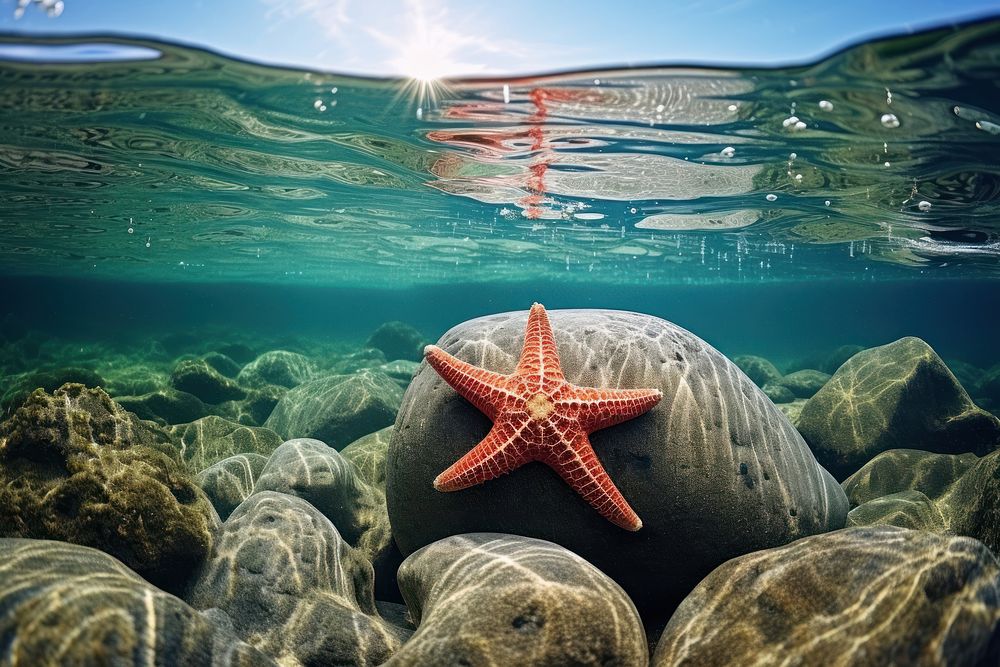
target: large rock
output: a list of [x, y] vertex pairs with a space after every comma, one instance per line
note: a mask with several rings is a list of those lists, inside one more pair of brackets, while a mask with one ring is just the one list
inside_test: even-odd
[[[549, 468], [537, 462], [481, 485], [449, 494], [434, 490], [432, 480], [487, 435], [491, 422], [450, 387], [426, 364], [409, 387], [393, 431], [387, 463], [387, 500], [394, 536], [404, 555], [441, 538], [467, 532], [504, 532], [550, 540], [579, 554], [613, 577], [642, 606], [682, 597], [711, 569], [729, 558], [843, 526], [848, 506], [842, 489], [817, 463], [798, 433], [759, 389], [731, 362], [693, 334], [658, 318], [627, 312], [582, 310], [549, 312], [566, 379], [582, 386], [662, 389], [665, 398], [649, 413], [590, 436], [596, 452], [609, 475], [645, 524], [638, 533], [628, 533], [602, 518]], [[461, 359], [498, 372], [511, 373], [521, 352], [526, 311], [471, 320], [446, 333], [438, 345]]]
[[196, 475], [195, 480], [206, 494], [221, 518], [225, 520], [244, 500], [252, 494], [256, 480], [268, 461], [268, 457], [251, 453], [232, 456], [222, 460], [201, 471]]
[[334, 448], [340, 449], [361, 436], [392, 424], [402, 399], [402, 389], [382, 372], [363, 370], [355, 374], [325, 376], [298, 386], [283, 395], [264, 425], [286, 438], [306, 437], [322, 440]]
[[383, 352], [387, 360], [404, 360], [421, 361], [423, 346], [428, 342], [420, 332], [410, 325], [400, 321], [392, 321], [381, 324], [371, 335], [366, 343], [366, 347], [378, 349]]
[[885, 526], [873, 528], [855, 528], [803, 539], [787, 546], [742, 556], [715, 569], [680, 605], [664, 631], [654, 655], [653, 665], [814, 664], [869, 665], [989, 665], [1000, 661], [1000, 643], [995, 638], [1000, 630], [1000, 568], [994, 555], [979, 541]]
[[173, 388], [166, 388], [138, 396], [116, 396], [115, 400], [127, 410], [144, 419], [154, 421], [161, 424], [179, 424], [194, 421], [211, 413], [210, 409], [200, 399], [193, 395]]
[[908, 448], [944, 453], [988, 453], [1000, 445], [1000, 420], [975, 405], [947, 367], [930, 347], [918, 338], [908, 337], [883, 346], [867, 350], [852, 357], [802, 409], [797, 426], [822, 464], [840, 480], [849, 476], [877, 454], [889, 449]]
[[644, 629], [630, 598], [610, 579], [580, 557], [551, 542], [510, 535], [480, 533], [454, 536], [431, 544], [409, 556], [399, 569], [399, 583], [411, 615], [419, 628], [386, 667], [402, 665], [615, 665], [640, 667], [649, 663]]
[[733, 362], [759, 387], [763, 387], [778, 380], [782, 377], [781, 373], [773, 363], [762, 357], [751, 355], [740, 355], [733, 358]]
[[190, 571], [208, 551], [217, 519], [207, 498], [188, 476], [180, 463], [163, 453], [155, 431], [115, 404], [102, 390], [67, 384], [51, 396], [38, 389], [12, 417], [0, 426], [0, 536], [59, 540], [96, 547], [113, 555], [154, 583], [174, 591], [183, 585]]
[[801, 398], [808, 399], [817, 393], [826, 383], [832, 377], [828, 374], [814, 369], [802, 369], [784, 376], [775, 383], [786, 388], [793, 394], [795, 398]]
[[81, 384], [91, 387], [98, 387], [104, 385], [104, 380], [102, 376], [92, 369], [76, 367], [66, 367], [28, 372], [6, 379], [3, 391], [0, 395], [0, 415], [9, 415], [15, 410], [38, 388], [50, 393], [67, 383]]
[[268, 385], [275, 385], [292, 388], [312, 378], [316, 373], [315, 364], [306, 357], [300, 354], [284, 350], [273, 350], [262, 354], [253, 361], [244, 366], [237, 377], [238, 383], [242, 386], [252, 388], [258, 388]]
[[175, 389], [192, 394], [207, 404], [218, 404], [226, 401], [239, 400], [246, 397], [246, 391], [233, 380], [221, 373], [204, 359], [186, 359], [179, 362], [175, 367], [171, 375], [171, 384]]
[[119, 561], [95, 549], [60, 542], [0, 538], [0, 633], [4, 647], [1, 661], [6, 665], [53, 667], [60, 665], [181, 665], [223, 667], [276, 666], [272, 660], [239, 639], [218, 620], [195, 611], [183, 601], [148, 584]]
[[884, 524], [973, 537], [983, 542], [995, 551], [1000, 551], [1000, 450], [979, 459], [973, 454], [947, 455], [909, 450], [891, 450], [881, 454], [843, 483], [853, 507], [848, 516], [848, 525], [858, 526]]
[[168, 429], [180, 453], [182, 459], [191, 471], [200, 471], [222, 460], [237, 454], [253, 453], [268, 456], [281, 444], [282, 439], [279, 435], [267, 428], [245, 426], [216, 416], [208, 416], [187, 424], [176, 425]]
[[385, 622], [377, 613], [372, 590], [373, 569], [364, 556], [346, 544], [330, 521], [308, 502], [281, 493], [263, 492], [252, 495], [228, 518], [210, 555], [195, 580], [187, 600], [197, 609], [216, 608], [228, 614], [236, 634], [284, 664], [318, 665], [323, 664], [377, 665], [383, 663], [400, 644], [408, 633]]
[[340, 451], [341, 455], [355, 465], [362, 478], [370, 484], [384, 490], [386, 477], [386, 459], [393, 429], [391, 425], [356, 440]]

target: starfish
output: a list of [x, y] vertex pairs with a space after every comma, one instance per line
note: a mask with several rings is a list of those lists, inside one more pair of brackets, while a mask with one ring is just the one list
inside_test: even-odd
[[581, 387], [565, 381], [548, 315], [543, 306], [535, 302], [529, 313], [521, 355], [514, 374], [506, 375], [474, 366], [460, 360], [432, 344], [423, 350], [427, 361], [447, 383], [493, 421], [493, 427], [484, 439], [434, 480], [434, 489], [447, 492], [468, 488], [510, 472], [532, 461], [541, 461], [553, 469], [561, 478], [606, 519], [627, 530], [638, 531], [643, 524], [616, 487], [598, 459], [588, 438], [589, 433], [629, 420], [646, 412], [660, 401], [662, 394], [658, 389], [616, 389]]

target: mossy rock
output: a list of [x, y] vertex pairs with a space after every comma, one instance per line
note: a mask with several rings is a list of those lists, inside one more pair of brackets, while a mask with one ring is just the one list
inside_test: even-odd
[[762, 390], [773, 403], [777, 404], [790, 403], [796, 400], [796, 395], [788, 388], [782, 385], [772, 382], [763, 386]]
[[403, 360], [418, 361], [422, 360], [424, 346], [430, 342], [416, 329], [407, 323], [399, 321], [391, 321], [382, 324], [371, 334], [366, 343], [366, 347], [378, 349], [382, 351], [386, 359], [391, 361], [399, 359]]
[[195, 480], [205, 492], [221, 518], [225, 520], [244, 500], [252, 494], [256, 481], [269, 458], [258, 454], [250, 453], [235, 455], [222, 460], [201, 471], [196, 475]]
[[35, 371], [22, 374], [6, 381], [6, 387], [0, 399], [0, 416], [11, 414], [25, 401], [32, 392], [38, 389], [51, 393], [63, 385], [69, 383], [81, 384], [91, 387], [101, 387], [104, 383], [104, 378], [97, 372], [89, 368], [73, 367], [65, 367], [52, 369]]
[[242, 402], [247, 412], [256, 424], [264, 424], [281, 398], [288, 390], [287, 388], [275, 385], [264, 385], [264, 386], [250, 390], [245, 400]]
[[784, 376], [775, 382], [788, 389], [797, 398], [808, 399], [815, 395], [829, 380], [831, 376], [824, 372], [812, 369], [802, 369]]
[[376, 368], [393, 379], [404, 389], [409, 385], [421, 365], [417, 362], [405, 360], [395, 360], [380, 365]]
[[783, 413], [792, 425], [797, 427], [798, 422], [802, 409], [806, 403], [806, 399], [797, 399], [784, 403], [776, 403], [776, 407]]
[[211, 413], [211, 409], [194, 395], [171, 388], [165, 388], [160, 390], [137, 396], [118, 396], [114, 399], [127, 410], [134, 413], [143, 419], [154, 421], [160, 424], [181, 424], [194, 421]]
[[236, 363], [241, 365], [246, 364], [253, 360], [257, 354], [251, 347], [245, 344], [237, 342], [232, 342], [218, 346], [215, 351], [220, 354], [232, 359]]
[[819, 370], [830, 375], [834, 374], [841, 366], [857, 353], [862, 352], [865, 348], [859, 345], [850, 344], [840, 346], [824, 358], [823, 362], [819, 366]]
[[317, 371], [315, 364], [302, 354], [285, 350], [272, 350], [262, 354], [242, 368], [237, 377], [237, 381], [241, 386], [249, 388], [259, 388], [269, 385], [276, 385], [291, 388], [303, 383], [315, 376]]
[[167, 372], [149, 366], [129, 364], [130, 365], [104, 371], [105, 383], [102, 387], [111, 397], [126, 396], [138, 396], [162, 390], [168, 387], [170, 379]]
[[782, 375], [776, 366], [768, 360], [762, 357], [751, 355], [740, 355], [733, 358], [733, 362], [759, 387], [765, 387], [768, 383], [773, 383], [780, 379]]
[[268, 456], [281, 444], [282, 438], [272, 430], [260, 427], [252, 427], [232, 422], [217, 416], [208, 416], [187, 424], [176, 425], [168, 429], [180, 454], [181, 458], [192, 472], [197, 472], [233, 455], [250, 453]]
[[330, 366], [328, 370], [330, 374], [352, 374], [365, 369], [377, 369], [387, 363], [386, 358], [382, 351], [374, 348], [365, 348], [357, 351], [339, 356]]
[[805, 404], [800, 415], [798, 427], [821, 463], [839, 479], [845, 479], [877, 454], [890, 449], [907, 448], [943, 453], [988, 453], [1000, 445], [1000, 420], [976, 406], [948, 368], [927, 343], [917, 338], [909, 337], [856, 354]]
[[175, 367], [171, 375], [171, 385], [178, 390], [194, 395], [207, 404], [218, 404], [226, 401], [239, 400], [246, 397], [246, 391], [233, 380], [225, 376], [213, 367], [204, 359], [186, 359], [179, 362]]
[[233, 359], [219, 352], [210, 352], [201, 357], [209, 366], [222, 375], [227, 378], [236, 378], [241, 368]]
[[117, 406], [103, 391], [68, 384], [50, 395], [40, 390], [33, 393], [13, 417], [0, 425], [0, 536], [59, 540], [98, 548], [110, 553], [157, 585], [172, 591], [184, 585], [187, 574], [207, 554], [217, 518], [207, 498], [188, 476], [182, 465], [165, 453], [160, 434]]
[[357, 439], [339, 452], [343, 457], [354, 464], [363, 479], [369, 483], [384, 490], [386, 478], [386, 458], [393, 427], [389, 426], [380, 430]]

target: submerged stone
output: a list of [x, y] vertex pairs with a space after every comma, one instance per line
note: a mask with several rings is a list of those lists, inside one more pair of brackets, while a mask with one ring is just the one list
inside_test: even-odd
[[192, 394], [208, 404], [218, 404], [226, 401], [239, 400], [246, 396], [246, 391], [231, 379], [223, 375], [203, 359], [187, 359], [179, 362], [175, 367], [171, 375], [171, 383], [174, 388]]
[[104, 378], [97, 372], [89, 368], [71, 367], [34, 371], [22, 374], [6, 380], [6, 384], [3, 392], [0, 396], [0, 416], [9, 415], [15, 410], [38, 388], [50, 393], [67, 383], [79, 384], [91, 387], [101, 387], [104, 383]]
[[740, 355], [733, 358], [733, 362], [759, 387], [763, 387], [769, 383], [773, 383], [782, 377], [781, 372], [768, 360], [762, 357], [751, 355]]
[[399, 584], [418, 630], [388, 663], [387, 667], [405, 665], [615, 665], [640, 667], [649, 663], [645, 633], [635, 607], [620, 586], [586, 561], [555, 543], [511, 535], [480, 533], [453, 536], [430, 544], [408, 557], [399, 568]]
[[250, 388], [258, 388], [268, 385], [276, 385], [288, 388], [294, 387], [312, 378], [317, 372], [314, 363], [301, 354], [284, 350], [273, 350], [262, 354], [251, 362], [244, 366], [237, 377], [237, 382], [242, 386]]
[[386, 477], [386, 458], [393, 429], [392, 425], [362, 437], [356, 440], [340, 451], [341, 455], [354, 464], [362, 478], [370, 484], [384, 490]]
[[231, 456], [216, 463], [198, 473], [195, 478], [196, 483], [203, 489], [221, 518], [225, 520], [233, 510], [251, 495], [256, 481], [267, 462], [267, 457], [251, 453]]
[[217, 416], [207, 416], [190, 423], [173, 426], [168, 429], [180, 454], [181, 458], [191, 471], [199, 471], [236, 454], [252, 453], [268, 456], [281, 444], [282, 439], [279, 435], [267, 428], [247, 426], [229, 421]]
[[421, 361], [423, 354], [423, 348], [429, 341], [417, 330], [409, 324], [399, 321], [391, 321], [382, 324], [372, 333], [365, 345], [369, 347], [381, 350], [387, 360], [402, 360]]
[[194, 395], [171, 388], [166, 388], [138, 396], [118, 396], [114, 399], [127, 410], [144, 419], [153, 421], [163, 424], [180, 424], [194, 421], [209, 414], [212, 410]]
[[[841, 488], [817, 463], [802, 438], [769, 399], [729, 360], [691, 333], [655, 317], [618, 311], [549, 311], [565, 378], [579, 386], [662, 389], [664, 397], [656, 407], [636, 419], [593, 433], [590, 438], [602, 466], [645, 524], [638, 533], [627, 532], [605, 520], [548, 467], [536, 462], [477, 486], [448, 494], [434, 490], [433, 479], [485, 438], [491, 421], [449, 387], [429, 366], [424, 365], [407, 391], [394, 428], [388, 454], [386, 491], [393, 536], [405, 555], [441, 538], [468, 532], [502, 532], [549, 540], [581, 555], [617, 581], [639, 605], [662, 605], [667, 597], [678, 600], [713, 568], [731, 557], [844, 526], [848, 504]], [[458, 325], [442, 337], [439, 346], [466, 362], [501, 373], [511, 373], [522, 348], [526, 311], [480, 318]]]
[[814, 369], [802, 369], [784, 376], [775, 382], [786, 388], [797, 398], [801, 398], [808, 399], [817, 393], [826, 383], [832, 377], [828, 374]]
[[887, 526], [849, 529], [802, 539], [786, 546], [754, 553], [729, 561], [712, 572], [679, 606], [663, 633], [653, 656], [653, 665], [828, 664], [834, 655], [840, 664], [875, 665], [987, 665], [1000, 661], [1000, 644], [994, 638], [1000, 629], [1000, 568], [994, 555], [979, 541], [962, 537], [951, 537]]

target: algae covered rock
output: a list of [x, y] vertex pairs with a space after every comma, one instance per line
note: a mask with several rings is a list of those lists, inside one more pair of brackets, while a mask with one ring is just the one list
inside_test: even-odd
[[[583, 387], [660, 388], [664, 399], [646, 415], [591, 434], [590, 440], [603, 467], [645, 524], [637, 534], [627, 532], [605, 520], [546, 465], [533, 463], [477, 486], [448, 494], [434, 490], [433, 479], [481, 441], [492, 426], [490, 420], [448, 386], [428, 365], [424, 365], [407, 390], [390, 442], [386, 468], [386, 491], [393, 536], [404, 555], [450, 535], [474, 532], [518, 534], [554, 542], [586, 558], [620, 584], [641, 608], [681, 597], [715, 566], [735, 556], [844, 526], [848, 505], [842, 489], [817, 463], [802, 438], [769, 399], [728, 359], [691, 333], [656, 317], [617, 311], [549, 311], [565, 379]], [[527, 311], [483, 317], [456, 326], [437, 345], [466, 362], [500, 373], [512, 372], [522, 349]]]
[[67, 383], [84, 385], [90, 387], [101, 387], [104, 383], [104, 378], [91, 368], [67, 367], [34, 371], [15, 376], [6, 380], [3, 392], [0, 396], [0, 415], [8, 415], [18, 408], [37, 388], [50, 393]]
[[784, 376], [775, 382], [786, 388], [797, 398], [810, 398], [818, 392], [826, 383], [830, 379], [830, 375], [814, 369], [802, 369]]
[[846, 480], [842, 484], [851, 506], [855, 507], [874, 499], [905, 491], [915, 490], [932, 499], [941, 498], [951, 490], [955, 482], [978, 463], [980, 459], [973, 454], [950, 455], [910, 449], [893, 449], [879, 454]]
[[428, 342], [420, 332], [410, 325], [400, 321], [391, 321], [382, 324], [372, 333], [365, 345], [370, 348], [381, 350], [387, 360], [403, 360], [420, 361], [423, 356], [423, 348]]
[[782, 373], [768, 360], [762, 357], [751, 355], [740, 355], [733, 358], [733, 362], [759, 387], [763, 387], [769, 383], [773, 383], [782, 377]]
[[353, 463], [364, 480], [371, 484], [380, 488], [384, 491], [386, 475], [386, 458], [393, 428], [390, 426], [357, 439], [339, 452], [342, 456]]
[[62, 542], [0, 538], [0, 563], [4, 564], [0, 582], [0, 637], [4, 638], [3, 664], [49, 667], [60, 665], [186, 665], [212, 667], [277, 667], [272, 660], [239, 639], [220, 622], [193, 609], [183, 601], [148, 584], [119, 561], [98, 550]]
[[223, 521], [231, 514], [233, 510], [251, 495], [256, 481], [267, 462], [267, 457], [251, 453], [231, 456], [216, 463], [198, 473], [195, 478], [196, 483], [202, 488]]
[[200, 471], [222, 460], [237, 454], [253, 453], [268, 456], [281, 444], [282, 438], [270, 429], [259, 427], [252, 427], [232, 422], [217, 416], [207, 416], [187, 424], [176, 425], [168, 429], [185, 464], [193, 471]]
[[865, 348], [859, 345], [853, 344], [849, 344], [840, 346], [824, 358], [823, 362], [819, 366], [819, 370], [829, 375], [833, 374], [846, 362], [857, 353], [862, 352]]
[[283, 395], [264, 425], [286, 438], [305, 437], [322, 440], [334, 448], [340, 449], [361, 436], [392, 424], [402, 399], [402, 389], [382, 372], [364, 370], [351, 375], [332, 375], [319, 378], [298, 386]]
[[386, 364], [387, 362], [386, 358], [382, 351], [374, 348], [362, 348], [364, 349], [341, 355], [329, 366], [328, 372], [332, 374], [352, 374], [364, 369], [377, 369]]
[[994, 638], [1000, 629], [1000, 568], [994, 555], [981, 542], [963, 537], [950, 537], [886, 526], [854, 528], [802, 539], [786, 546], [751, 554], [726, 562], [702, 581], [677, 609], [663, 633], [653, 657], [653, 665], [816, 664], [871, 665], [987, 665], [1000, 661], [1000, 644]]
[[194, 421], [211, 413], [210, 408], [194, 395], [171, 388], [166, 388], [138, 396], [116, 396], [115, 400], [127, 410], [144, 419], [154, 421], [161, 424], [180, 424]]
[[0, 425], [0, 536], [61, 540], [98, 548], [113, 555], [157, 585], [174, 590], [209, 549], [216, 518], [208, 500], [177, 461], [164, 454], [156, 432], [121, 409], [103, 391], [68, 384], [51, 395], [37, 390], [11, 418]]
[[405, 389], [407, 387], [419, 368], [419, 363], [407, 360], [396, 360], [379, 365], [377, 368], [398, 383]]
[[788, 388], [782, 385], [772, 382], [763, 386], [762, 390], [766, 396], [776, 404], [786, 403], [790, 403], [796, 400], [796, 395]]
[[288, 388], [294, 387], [312, 378], [316, 373], [315, 364], [302, 354], [284, 350], [273, 350], [262, 354], [242, 368], [237, 377], [237, 381], [239, 385], [250, 388], [258, 388], [267, 385], [276, 385]]
[[262, 492], [253, 494], [227, 518], [211, 554], [199, 572], [186, 599], [197, 609], [218, 608], [230, 617], [234, 633], [284, 664], [327, 664], [378, 665], [386, 660], [408, 634], [384, 621], [376, 611], [373, 594], [373, 575], [370, 563], [343, 540], [332, 523], [308, 502], [282, 493]]
[[219, 352], [209, 352], [202, 357], [206, 364], [222, 375], [227, 378], [236, 378], [241, 370], [241, 366], [228, 356]]
[[926, 343], [918, 338], [909, 337], [857, 354], [844, 364], [830, 380], [801, 410], [798, 427], [821, 463], [839, 479], [844, 479], [877, 454], [888, 449], [906, 448], [945, 453], [988, 453], [1000, 444], [1000, 420], [974, 405], [968, 395], [942, 361]]
[[178, 390], [194, 395], [207, 404], [217, 404], [233, 400], [240, 400], [246, 396], [246, 391], [233, 380], [225, 376], [213, 367], [204, 359], [186, 359], [179, 362], [175, 367], [171, 375], [171, 385]]
[[510, 535], [478, 533], [453, 536], [428, 545], [406, 558], [399, 570], [399, 585], [418, 630], [386, 665], [604, 665], [641, 666], [649, 663], [645, 632], [633, 603], [617, 584], [579, 556], [551, 542]]

